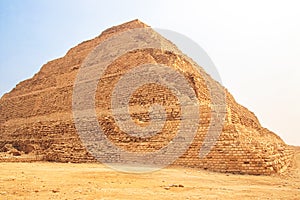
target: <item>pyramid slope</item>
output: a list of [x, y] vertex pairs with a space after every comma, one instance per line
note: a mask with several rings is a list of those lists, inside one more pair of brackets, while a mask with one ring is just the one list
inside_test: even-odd
[[[166, 90], [156, 85], [148, 85], [134, 93], [132, 100], [133, 109], [141, 103], [141, 98], [147, 106], [154, 101], [170, 108], [170, 122], [167, 122], [161, 134], [156, 135], [149, 141], [143, 141], [126, 135], [118, 128], [109, 110], [110, 102], [104, 97], [110, 97], [114, 85], [126, 71], [142, 63], [162, 64], [176, 68], [189, 80], [193, 87], [201, 104], [201, 111], [200, 126], [192, 143], [185, 153], [173, 163], [177, 165], [202, 168], [222, 172], [257, 174], [270, 174], [284, 172], [292, 163], [293, 151], [277, 135], [262, 127], [254, 114], [236, 102], [230, 93], [225, 88], [226, 102], [226, 115], [222, 132], [217, 142], [208, 155], [203, 158], [199, 158], [199, 152], [209, 127], [211, 116], [210, 96], [204, 78], [193, 69], [193, 64], [182, 56], [160, 50], [145, 49], [128, 53], [120, 57], [109, 66], [104, 76], [99, 83], [96, 95], [96, 107], [98, 119], [109, 139], [125, 150], [154, 151], [166, 145], [176, 133], [180, 119], [173, 115], [177, 108], [171, 106], [176, 103], [176, 98]], [[84, 42], [69, 50], [64, 57], [51, 61], [42, 66], [41, 70], [31, 78], [20, 83], [10, 92], [4, 95], [0, 101], [0, 161], [16, 161], [43, 160], [65, 162], [95, 162], [95, 158], [86, 150], [79, 137], [75, 127], [72, 112], [72, 98], [74, 82], [80, 67], [87, 56], [98, 44], [117, 33], [136, 28], [144, 28], [148, 26], [138, 20], [134, 20], [106, 30], [99, 36], [91, 40]], [[137, 123], [145, 123], [149, 121], [147, 113], [137, 110], [133, 110], [133, 117]], [[209, 77], [209, 81], [214, 81]], [[163, 99], [166, 95], [168, 99]], [[20, 156], [11, 156], [20, 154]]]

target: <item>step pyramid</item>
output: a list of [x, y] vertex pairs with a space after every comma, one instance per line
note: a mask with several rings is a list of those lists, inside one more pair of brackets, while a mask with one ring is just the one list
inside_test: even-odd
[[[0, 161], [34, 161], [38, 160], [62, 162], [94, 162], [98, 160], [108, 163], [125, 161], [115, 149], [119, 149], [123, 152], [132, 152], [125, 155], [146, 155], [142, 159], [159, 165], [168, 164], [206, 169], [213, 171], [248, 174], [265, 175], [284, 172], [292, 163], [294, 151], [276, 134], [261, 126], [256, 116], [246, 108], [236, 102], [232, 95], [221, 85], [210, 77], [200, 66], [181, 52], [175, 45], [161, 36], [147, 25], [138, 20], [134, 20], [108, 29], [94, 39], [83, 42], [69, 50], [64, 57], [53, 60], [43, 65], [40, 71], [31, 78], [21, 82], [10, 92], [3, 95], [0, 101]], [[93, 68], [95, 57], [106, 52], [106, 59], [114, 58], [103, 72], [99, 78], [94, 78], [99, 75], [98, 68]], [[117, 45], [118, 37], [127, 36], [122, 42], [128, 46], [139, 40], [143, 48], [134, 48], [129, 51], [122, 51], [123, 46]], [[139, 84], [137, 80], [148, 84], [143, 84], [136, 88], [127, 99], [128, 106], [123, 107], [122, 98], [128, 93], [133, 84]], [[141, 129], [151, 131], [160, 130], [147, 137], [139, 134]], [[110, 149], [99, 145], [105, 139], [115, 146]], [[95, 82], [94, 94], [90, 95], [88, 91], [94, 91], [88, 87], [88, 81]], [[103, 137], [91, 136], [100, 126]], [[175, 82], [181, 79], [189, 86], [188, 90]], [[176, 93], [177, 89], [186, 92], [185, 96], [178, 97]], [[176, 84], [169, 88], [162, 84], [167, 78], [167, 82]], [[154, 48], [148, 45], [151, 40], [159, 46]], [[163, 121], [157, 127], [150, 120]], [[124, 107], [129, 111], [129, 119], [125, 118]], [[142, 36], [133, 35], [137, 30], [143, 32]], [[164, 108], [164, 115], [159, 112], [160, 106]], [[89, 95], [94, 97], [93, 101], [86, 100]], [[120, 56], [113, 57], [115, 52], [121, 52]], [[111, 41], [108, 46], [103, 46], [107, 41]], [[152, 105], [160, 105], [156, 110]], [[181, 75], [170, 75], [170, 72]], [[143, 71], [137, 66], [143, 66]], [[148, 130], [148, 125], [154, 129]], [[151, 78], [157, 80], [149, 82]], [[110, 51], [104, 51], [106, 47]], [[112, 101], [113, 97], [118, 100]], [[80, 116], [81, 111], [85, 112]]]

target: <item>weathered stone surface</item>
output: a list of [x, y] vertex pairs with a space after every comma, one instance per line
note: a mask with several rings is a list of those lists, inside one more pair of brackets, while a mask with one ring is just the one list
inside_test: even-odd
[[[130, 100], [131, 116], [138, 125], [145, 126], [149, 121], [149, 114], [146, 109], [155, 102], [165, 107], [167, 115], [167, 120], [161, 132], [147, 139], [137, 138], [124, 133], [117, 127], [111, 112], [111, 92], [114, 86], [125, 73], [136, 66], [144, 63], [163, 64], [174, 68], [182, 73], [192, 86], [200, 103], [200, 124], [196, 135], [188, 150], [173, 164], [206, 169], [222, 172], [257, 174], [270, 174], [284, 172], [292, 163], [293, 151], [277, 135], [262, 127], [254, 114], [244, 107], [237, 103], [229, 92], [225, 89], [226, 99], [226, 116], [222, 132], [216, 144], [205, 158], [199, 158], [199, 152], [211, 120], [211, 98], [204, 78], [193, 68], [193, 64], [182, 56], [156, 49], [144, 49], [127, 53], [115, 60], [107, 69], [99, 82], [96, 95], [96, 109], [98, 119], [107, 137], [117, 145], [127, 151], [150, 152], [161, 148], [170, 142], [176, 134], [180, 120], [181, 111], [176, 97], [167, 89], [155, 84], [148, 84], [136, 91]], [[20, 151], [28, 156], [22, 160], [43, 160], [63, 162], [94, 162], [95, 160], [92, 155], [88, 153], [77, 134], [72, 114], [72, 95], [74, 82], [80, 66], [89, 53], [101, 42], [117, 33], [134, 28], [143, 28], [148, 26], [137, 20], [136, 20], [108, 29], [99, 36], [91, 40], [84, 42], [69, 50], [64, 57], [51, 61], [44, 65], [38, 73], [32, 78], [19, 83], [11, 92], [4, 95], [0, 101], [0, 153], [0, 161], [18, 161], [18, 158], [2, 156], [13, 150], [17, 155]]]

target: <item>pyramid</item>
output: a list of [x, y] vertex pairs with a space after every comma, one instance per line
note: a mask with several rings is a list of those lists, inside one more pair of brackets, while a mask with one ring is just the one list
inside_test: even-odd
[[[173, 44], [158, 34], [147, 25], [138, 20], [134, 20], [108, 29], [99, 36], [91, 40], [86, 41], [70, 49], [64, 57], [53, 60], [43, 65], [40, 71], [31, 78], [21, 82], [10, 92], [4, 95], [0, 101], [0, 161], [25, 161], [88, 162], [102, 161], [106, 163], [118, 162], [121, 158], [113, 149], [103, 149], [98, 143], [107, 140], [116, 147], [125, 152], [139, 153], [151, 156], [141, 157], [145, 160], [151, 160], [152, 155], [156, 155], [155, 160], [158, 164], [165, 163], [171, 156], [170, 164], [179, 166], [199, 168], [214, 171], [246, 174], [265, 175], [284, 172], [292, 163], [294, 151], [276, 134], [261, 126], [256, 116], [246, 108], [236, 102], [233, 97], [224, 87], [214, 80], [196, 63], [185, 55]], [[121, 35], [126, 36], [125, 43], [129, 45], [131, 41], [141, 40], [145, 48], [136, 48], [125, 52], [112, 61], [98, 79], [88, 79], [97, 82], [94, 95], [94, 100], [91, 104], [95, 110], [86, 112], [80, 118], [78, 114], [86, 105], [85, 95], [79, 95], [80, 99], [74, 94], [88, 94], [87, 80], [79, 80], [79, 73], [83, 77], [99, 73], [90, 66], [96, 63], [90, 58], [101, 53], [105, 47], [98, 46], [108, 41], [116, 41]], [[145, 81], [151, 78], [158, 79], [135, 88], [128, 100], [129, 120], [142, 129], [152, 125], [151, 120], [155, 119], [162, 120], [154, 108], [152, 117], [149, 110], [153, 104], [165, 107], [164, 123], [157, 133], [144, 137], [133, 131], [132, 124], [128, 123], [123, 117], [122, 103], [118, 102], [114, 104], [111, 99], [117, 96], [127, 95], [120, 90], [128, 90], [136, 79]], [[171, 89], [159, 83], [161, 78], [165, 78], [172, 72], [179, 74], [178, 79], [183, 78], [191, 90], [191, 94], [179, 98]], [[90, 113], [95, 113], [94, 117], [98, 122], [86, 128], [86, 120], [91, 123], [86, 117], [91, 117]], [[91, 138], [94, 129], [101, 127], [103, 137], [99, 139], [97, 135]], [[112, 42], [107, 46], [117, 52], [123, 50], [120, 46]], [[171, 146], [175, 143], [172, 150], [167, 150], [159, 155], [155, 153], [167, 146]], [[137, 30], [143, 31], [145, 38], [131, 35]], [[160, 46], [151, 49], [147, 44], [152, 40]], [[124, 79], [129, 72], [140, 78]], [[153, 75], [149, 71], [168, 74], [163, 76]], [[146, 67], [147, 71], [135, 70], [138, 66]], [[118, 114], [124, 127], [120, 127], [120, 123], [115, 118]], [[108, 51], [106, 57], [112, 57], [113, 53]], [[118, 90], [116, 86], [119, 81], [123, 81]], [[192, 102], [196, 101], [200, 103], [187, 104], [185, 100]], [[178, 131], [182, 131], [183, 138], [178, 136]], [[138, 75], [141, 73], [150, 73], [145, 76]], [[133, 132], [127, 135], [125, 129]], [[195, 114], [199, 115], [199, 119], [195, 120]], [[180, 84], [173, 86], [178, 88]]]

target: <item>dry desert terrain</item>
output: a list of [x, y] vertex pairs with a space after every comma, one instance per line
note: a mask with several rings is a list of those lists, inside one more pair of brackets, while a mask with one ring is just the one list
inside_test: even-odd
[[295, 165], [288, 173], [274, 176], [260, 176], [229, 174], [225, 174], [195, 169], [171, 167], [150, 173], [137, 174], [117, 172], [103, 165], [95, 163], [86, 164], [60, 163], [38, 162], [27, 163], [7, 162], [0, 163], [0, 199], [89, 199], [180, 199], [300, 199], [300, 147], [295, 147], [296, 152], [295, 159]]

